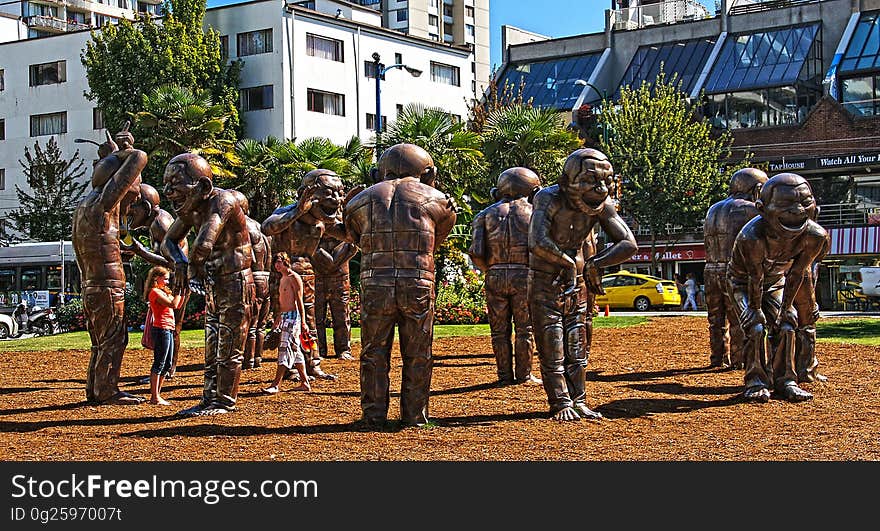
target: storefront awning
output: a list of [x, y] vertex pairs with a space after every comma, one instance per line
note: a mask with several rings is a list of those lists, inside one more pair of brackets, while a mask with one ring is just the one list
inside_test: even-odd
[[[701, 242], [697, 244], [688, 244], [676, 245], [662, 255], [660, 262], [693, 261], [706, 260], [705, 247]], [[651, 262], [651, 246], [641, 246], [629, 261], [632, 262]], [[662, 246], [657, 249], [663, 251]]]
[[880, 254], [880, 227], [874, 226], [868, 227], [834, 228], [828, 230], [831, 237], [831, 245], [828, 256], [853, 255]]

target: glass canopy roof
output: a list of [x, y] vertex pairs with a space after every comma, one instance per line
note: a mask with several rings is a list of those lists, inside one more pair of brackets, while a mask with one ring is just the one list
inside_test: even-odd
[[862, 15], [850, 41], [839, 68], [838, 73], [844, 73], [872, 69], [880, 67], [880, 26], [880, 13], [874, 12]]
[[506, 83], [512, 86], [513, 90], [517, 91], [522, 83], [523, 89], [522, 94], [523, 102], [532, 99], [534, 107], [551, 108], [558, 110], [567, 110], [572, 108], [584, 87], [574, 83], [579, 79], [588, 81], [599, 60], [601, 52], [526, 63], [510, 64], [499, 79], [498, 87], [500, 93]]
[[[692, 90], [697, 78], [702, 70], [715, 44], [715, 39], [697, 39], [683, 42], [641, 46], [636, 52], [619, 86], [629, 86], [636, 89], [643, 82], [653, 83], [661, 69], [666, 75], [667, 82], [671, 80], [673, 74], [677, 74], [677, 80], [681, 81], [682, 90], [689, 94]], [[619, 97], [620, 88], [618, 88], [614, 97]]]
[[743, 91], [752, 89], [792, 85], [800, 78], [805, 65], [810, 57], [811, 48], [819, 32], [819, 23], [750, 34], [731, 35], [726, 41], [709, 75], [704, 88], [707, 94]]

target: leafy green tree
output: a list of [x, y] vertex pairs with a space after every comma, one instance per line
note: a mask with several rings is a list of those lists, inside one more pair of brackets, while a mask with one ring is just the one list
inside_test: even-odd
[[232, 175], [220, 181], [220, 186], [240, 190], [249, 200], [251, 217], [262, 221], [278, 207], [292, 202], [304, 175], [311, 170], [323, 168], [335, 171], [348, 186], [367, 182], [370, 164], [373, 157], [372, 150], [353, 137], [344, 146], [336, 145], [328, 139], [319, 137], [308, 138], [299, 142], [269, 137], [263, 142], [252, 139], [244, 139], [235, 144], [235, 153], [238, 160]]
[[[214, 103], [225, 108], [229, 115], [224, 132], [224, 138], [234, 141], [240, 130], [238, 111], [238, 84], [241, 62], [228, 63], [221, 55], [219, 35], [213, 30], [204, 31], [202, 26], [206, 7], [206, 0], [166, 0], [164, 7], [166, 15], [161, 21], [154, 21], [150, 16], [142, 16], [133, 22], [123, 19], [117, 24], [105, 24], [100, 30], [93, 31], [81, 55], [89, 86], [85, 96], [96, 103], [102, 111], [105, 123], [110, 130], [118, 130], [130, 116], [144, 110], [144, 95], [150, 95], [157, 87], [170, 84], [182, 87], [201, 87], [208, 92]], [[136, 139], [147, 137], [147, 133], [136, 124], [133, 133]]]
[[10, 217], [13, 221], [17, 230], [31, 239], [38, 241], [56, 241], [70, 238], [72, 231], [72, 214], [85, 192], [88, 182], [82, 178], [85, 173], [84, 163], [77, 150], [71, 159], [65, 160], [54, 137], [50, 137], [44, 150], [40, 145], [39, 140], [35, 141], [33, 154], [26, 145], [24, 155], [25, 161], [19, 160], [30, 191], [26, 191], [17, 185], [15, 187], [20, 207], [11, 213]]
[[[637, 226], [651, 230], [652, 270], [656, 270], [659, 257], [677, 242], [684, 230], [670, 235], [671, 228], [694, 229], [700, 225], [710, 205], [722, 197], [732, 172], [749, 164], [749, 157], [734, 163], [730, 160], [733, 139], [729, 133], [714, 134], [710, 125], [687, 100], [675, 75], [670, 80], [661, 72], [653, 84], [642, 84], [639, 88], [622, 87], [619, 101], [612, 107], [609, 102], [603, 102], [604, 111], [599, 116], [600, 123], [614, 132], [607, 144], [602, 143], [602, 150], [609, 158], [622, 181], [620, 199], [623, 212], [632, 217]], [[659, 248], [661, 240], [667, 243]]]
[[530, 168], [540, 176], [545, 184], [554, 183], [562, 169], [563, 164], [567, 156], [581, 145], [578, 135], [567, 128], [561, 114], [552, 109], [542, 109], [518, 104], [498, 108], [488, 114], [483, 131], [483, 148], [489, 170], [489, 177], [495, 177], [508, 168], [518, 166]]
[[234, 142], [225, 136], [226, 126], [235, 116], [226, 105], [214, 104], [207, 91], [195, 91], [175, 85], [163, 85], [143, 96], [142, 106], [144, 110], [135, 114], [135, 123], [146, 134], [138, 142], [150, 157], [148, 170], [144, 172], [146, 181], [155, 186], [161, 186], [161, 176], [165, 165], [169, 159], [181, 153], [192, 152], [202, 155], [211, 163], [215, 177], [223, 178], [231, 175], [229, 168], [238, 162], [234, 147]]
[[459, 208], [459, 224], [469, 224], [473, 216], [474, 205], [488, 202], [488, 191], [492, 188], [487, 178], [479, 134], [468, 130], [464, 124], [442, 109], [414, 104], [405, 107], [394, 122], [390, 123], [388, 128], [377, 136], [377, 147], [380, 151], [392, 145], [400, 143], [410, 143], [420, 146], [430, 153], [438, 170], [437, 187], [454, 198]]

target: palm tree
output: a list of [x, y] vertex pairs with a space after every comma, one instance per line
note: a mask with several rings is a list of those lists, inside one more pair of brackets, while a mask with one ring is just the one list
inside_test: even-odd
[[211, 163], [215, 176], [222, 178], [231, 176], [229, 168], [237, 163], [234, 147], [234, 134], [226, 129], [226, 124], [235, 113], [225, 106], [214, 104], [207, 92], [191, 90], [177, 85], [162, 85], [143, 97], [143, 111], [133, 115], [138, 125], [148, 133], [140, 142], [150, 156], [151, 168], [147, 171], [149, 183], [159, 184], [162, 169], [167, 160], [181, 153], [192, 152], [202, 155]]
[[480, 149], [480, 138], [478, 134], [467, 130], [465, 124], [442, 109], [414, 104], [405, 107], [394, 122], [390, 124], [387, 130], [378, 134], [376, 144], [381, 150], [397, 143], [410, 143], [422, 147], [431, 155], [438, 170], [437, 187], [459, 200], [477, 194], [486, 195], [490, 187], [485, 187], [483, 155]]
[[331, 140], [321, 137], [313, 137], [305, 139], [299, 142], [289, 141], [277, 146], [274, 152], [279, 167], [290, 174], [295, 182], [299, 182], [306, 173], [319, 168], [331, 170], [338, 174], [348, 186], [366, 182], [362, 173], [364, 164], [372, 160], [372, 150], [366, 146], [355, 135], [346, 144], [341, 146], [334, 144]]
[[519, 104], [494, 109], [487, 117], [483, 131], [483, 148], [489, 168], [489, 175], [495, 177], [508, 168], [518, 166], [530, 168], [541, 176], [545, 183], [554, 182], [560, 173], [565, 159], [571, 152], [582, 145], [576, 134], [566, 128], [562, 115], [551, 109], [543, 109]]

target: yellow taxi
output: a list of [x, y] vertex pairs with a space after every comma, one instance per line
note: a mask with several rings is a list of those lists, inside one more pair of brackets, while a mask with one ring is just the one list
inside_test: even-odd
[[597, 296], [596, 303], [600, 309], [607, 305], [611, 308], [622, 308], [646, 311], [654, 307], [681, 307], [681, 297], [674, 281], [647, 275], [637, 274], [623, 271], [603, 275], [602, 284], [606, 294]]

